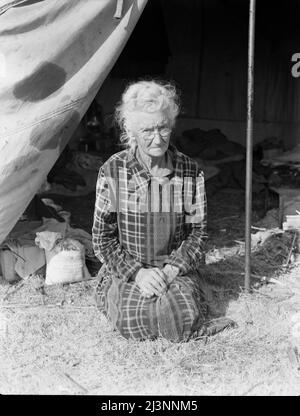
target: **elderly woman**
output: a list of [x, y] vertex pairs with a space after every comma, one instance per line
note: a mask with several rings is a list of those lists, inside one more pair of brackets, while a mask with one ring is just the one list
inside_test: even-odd
[[[203, 173], [192, 159], [178, 151], [169, 141], [179, 110], [178, 98], [174, 86], [153, 81], [140, 81], [129, 86], [125, 91], [116, 113], [122, 131], [121, 142], [126, 145], [126, 149], [110, 157], [100, 169], [97, 184], [93, 231], [93, 242], [95, 254], [103, 264], [99, 273], [100, 281], [97, 291], [98, 306], [117, 330], [126, 338], [142, 340], [162, 336], [173, 341], [183, 341], [205, 333], [206, 306], [201, 288], [201, 280], [197, 271], [202, 267], [204, 259], [203, 246], [206, 222], [206, 202]], [[221, 330], [231, 322], [221, 323]]]

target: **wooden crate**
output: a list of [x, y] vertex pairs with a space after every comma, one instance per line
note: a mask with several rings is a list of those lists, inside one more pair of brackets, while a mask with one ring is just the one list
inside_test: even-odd
[[279, 195], [279, 220], [280, 226], [282, 228], [283, 222], [287, 221], [287, 216], [292, 216], [297, 215], [297, 210], [300, 211], [300, 188], [273, 188], [273, 187], [269, 189], [271, 189]]

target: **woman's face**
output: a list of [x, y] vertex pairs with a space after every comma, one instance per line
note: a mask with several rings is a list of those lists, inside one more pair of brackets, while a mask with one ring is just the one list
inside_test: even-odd
[[143, 112], [135, 112], [130, 121], [130, 131], [136, 139], [139, 150], [151, 157], [161, 157], [168, 150], [171, 132], [171, 126], [170, 121], [164, 112], [155, 112], [151, 113]]

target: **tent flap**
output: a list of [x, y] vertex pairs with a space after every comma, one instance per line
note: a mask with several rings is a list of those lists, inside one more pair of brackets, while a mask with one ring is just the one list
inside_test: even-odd
[[106, 0], [60, 0], [0, 1], [0, 71], [0, 243], [5, 239], [41, 185], [85, 113], [122, 50], [148, 0], [123, 0], [122, 19], [114, 18], [118, 1]]

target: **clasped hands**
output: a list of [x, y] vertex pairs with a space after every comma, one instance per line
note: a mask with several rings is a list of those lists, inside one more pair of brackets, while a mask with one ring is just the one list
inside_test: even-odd
[[166, 264], [163, 269], [157, 267], [151, 268], [141, 268], [138, 272], [135, 278], [135, 282], [139, 287], [141, 292], [144, 296], [148, 298], [154, 295], [159, 296], [166, 292], [170, 284], [173, 280], [178, 274], [179, 270], [177, 267]]

